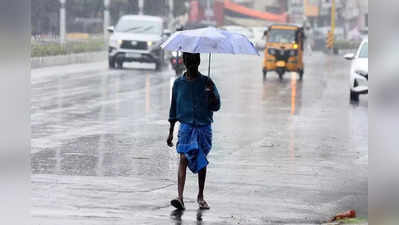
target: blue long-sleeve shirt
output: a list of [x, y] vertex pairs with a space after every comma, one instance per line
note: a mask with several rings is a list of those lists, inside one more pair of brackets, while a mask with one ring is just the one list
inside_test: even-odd
[[[195, 126], [203, 126], [211, 124], [213, 121], [213, 112], [218, 111], [221, 105], [220, 102], [220, 97], [217, 89], [212, 80], [206, 76], [201, 74], [199, 77], [194, 80], [187, 80], [185, 76], [182, 76], [176, 79], [173, 85], [172, 92], [172, 97], [169, 116], [169, 121], [178, 121], [182, 123], [186, 123]], [[210, 91], [205, 91], [207, 82], [211, 82], [214, 88]], [[212, 102], [209, 101], [209, 95], [213, 93], [216, 101]]]

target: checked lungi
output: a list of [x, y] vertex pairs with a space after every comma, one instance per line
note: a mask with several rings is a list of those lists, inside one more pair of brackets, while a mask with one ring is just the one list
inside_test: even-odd
[[193, 173], [197, 173], [208, 165], [208, 161], [206, 157], [210, 151], [212, 146], [212, 130], [211, 125], [199, 126], [194, 126], [185, 123], [181, 123], [178, 134], [177, 153], [184, 154], [188, 161], [188, 167]]

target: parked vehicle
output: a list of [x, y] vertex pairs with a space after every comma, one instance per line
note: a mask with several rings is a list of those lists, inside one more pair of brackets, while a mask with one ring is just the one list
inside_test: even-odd
[[359, 94], [368, 94], [368, 39], [365, 39], [361, 44], [355, 54], [351, 53], [345, 55], [344, 58], [352, 61], [350, 72], [350, 101], [359, 101]]
[[112, 34], [109, 41], [109, 67], [112, 68], [118, 67], [123, 69], [123, 62], [129, 62], [155, 63], [156, 70], [160, 70], [165, 61], [164, 52], [160, 46], [170, 33], [166, 30], [164, 30], [163, 21], [160, 17], [136, 15], [127, 15], [120, 18], [115, 28], [109, 26], [108, 31]]
[[302, 27], [296, 25], [292, 25], [286, 24], [282, 25], [276, 24], [278, 25], [271, 25], [268, 30], [266, 39], [267, 43], [264, 53], [263, 72], [263, 78], [265, 79], [268, 72], [273, 71], [277, 72], [280, 79], [283, 79], [283, 76], [286, 71], [298, 72], [301, 80], [303, 78], [304, 70], [303, 56], [304, 46], [304, 32]]

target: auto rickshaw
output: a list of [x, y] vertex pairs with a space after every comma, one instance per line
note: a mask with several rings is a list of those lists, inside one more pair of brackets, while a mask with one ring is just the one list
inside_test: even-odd
[[295, 25], [285, 24], [277, 24], [275, 25], [271, 25], [266, 34], [265, 32], [267, 42], [266, 43], [266, 47], [264, 52], [263, 73], [263, 78], [265, 79], [268, 72], [273, 71], [277, 72], [280, 79], [283, 79], [283, 76], [286, 71], [293, 72], [297, 72], [302, 80], [304, 72], [303, 54], [304, 48], [304, 40], [305, 36], [303, 27]]

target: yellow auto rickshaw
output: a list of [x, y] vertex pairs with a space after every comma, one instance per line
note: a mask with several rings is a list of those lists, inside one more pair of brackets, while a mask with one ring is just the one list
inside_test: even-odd
[[266, 47], [264, 52], [263, 75], [264, 80], [269, 71], [274, 71], [278, 74], [280, 79], [283, 79], [283, 76], [286, 71], [293, 72], [297, 72], [302, 80], [304, 72], [303, 54], [304, 48], [304, 37], [305, 39], [304, 31], [302, 27], [296, 25], [282, 24], [278, 24], [274, 25], [271, 25], [266, 34], [265, 32], [267, 42], [266, 43]]

